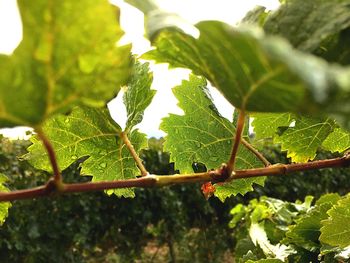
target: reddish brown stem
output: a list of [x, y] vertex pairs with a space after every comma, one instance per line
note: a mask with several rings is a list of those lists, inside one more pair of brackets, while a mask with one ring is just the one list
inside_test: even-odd
[[268, 167], [251, 169], [242, 170], [238, 170], [232, 173], [230, 180], [245, 178], [253, 177], [266, 176], [283, 175], [288, 174], [294, 172], [310, 170], [329, 168], [344, 167], [350, 166], [350, 156], [349, 154], [339, 158], [315, 161], [306, 163], [278, 164], [272, 165]]
[[42, 142], [48, 154], [49, 159], [53, 170], [53, 175], [54, 181], [56, 184], [57, 185], [61, 185], [62, 183], [62, 178], [58, 165], [55, 152], [53, 147], [50, 141], [46, 136], [42, 129], [40, 128], [36, 128], [35, 131], [36, 131], [38, 136]]
[[253, 153], [263, 162], [265, 166], [270, 166], [271, 164], [263, 155], [248, 142], [242, 138], [241, 141], [243, 145]]
[[237, 122], [236, 131], [235, 137], [229, 161], [227, 163], [227, 169], [230, 174], [234, 169], [235, 161], [238, 149], [241, 141], [243, 129], [244, 128], [245, 116], [244, 110], [240, 110], [239, 113]]
[[[25, 190], [21, 190], [10, 192], [0, 192], [0, 201], [10, 201], [22, 199], [28, 199], [45, 196], [48, 196], [54, 193], [73, 193], [121, 188], [132, 187], [152, 187], [165, 186], [175, 184], [203, 182], [219, 182], [225, 179], [225, 175], [228, 169], [222, 168], [204, 173], [187, 174], [183, 175], [148, 175], [141, 178], [104, 182], [77, 183], [75, 184], [63, 184], [60, 188], [55, 184], [54, 180], [50, 180], [45, 186]], [[339, 158], [294, 164], [278, 164], [267, 167], [241, 170], [234, 171], [226, 181], [236, 180], [236, 179], [253, 177], [283, 175], [288, 174], [293, 172], [317, 169], [341, 167], [346, 167], [350, 166], [350, 156], [349, 154]]]

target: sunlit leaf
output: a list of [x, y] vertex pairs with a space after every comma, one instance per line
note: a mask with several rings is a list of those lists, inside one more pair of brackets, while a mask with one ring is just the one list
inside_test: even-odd
[[278, 128], [281, 127], [288, 127], [291, 123], [293, 121], [293, 117], [292, 114], [286, 113], [257, 113], [250, 115], [254, 118], [252, 122], [252, 125], [254, 129], [255, 137], [256, 139], [273, 138], [276, 134]]
[[350, 133], [340, 128], [336, 128], [326, 139], [323, 143], [323, 147], [327, 150], [334, 152], [342, 152], [350, 148]]
[[290, 127], [280, 136], [276, 137], [275, 141], [281, 144], [282, 151], [287, 151], [287, 156], [291, 158], [293, 162], [305, 162], [314, 159], [317, 150], [322, 144], [328, 136], [333, 130], [335, 126], [334, 120], [328, 119], [317, 119], [303, 117], [296, 119], [295, 127]]
[[[107, 109], [96, 109], [85, 107], [80, 108], [75, 108], [69, 116], [58, 116], [48, 121], [43, 128], [53, 145], [56, 153], [59, 166], [62, 170], [67, 167], [75, 161], [84, 156], [90, 156], [82, 165], [82, 174], [93, 175], [93, 181], [100, 181], [135, 178], [139, 172], [132, 157], [120, 136], [121, 128], [110, 117]], [[36, 167], [45, 170], [52, 170], [44, 149], [36, 137], [32, 137], [33, 145], [29, 147], [29, 154], [30, 162]], [[128, 136], [137, 152], [146, 147], [147, 143], [146, 136], [135, 130]], [[108, 193], [114, 193], [119, 196], [131, 197], [135, 196], [132, 189], [117, 189]]]
[[349, 229], [350, 221], [350, 194], [344, 198], [338, 201], [338, 202], [333, 208], [328, 211], [329, 218], [323, 221], [322, 222], [323, 227], [321, 228], [321, 232], [320, 241], [327, 244], [334, 246], [338, 246], [344, 248], [350, 245], [350, 227]]
[[106, 1], [83, 0], [79, 1], [59, 0], [47, 1], [43, 0], [33, 1], [20, 0], [18, 3], [23, 23], [23, 40], [11, 56], [0, 55], [0, 127], [21, 125], [32, 126], [40, 125], [47, 118], [55, 114], [69, 111], [73, 106], [82, 104], [101, 107], [118, 93], [121, 85], [125, 84], [129, 76], [131, 62], [130, 51], [130, 46], [117, 47], [117, 42], [123, 34], [117, 22], [117, 11]]
[[[231, 122], [221, 116], [214, 105], [206, 87], [206, 81], [201, 78], [191, 76], [189, 81], [183, 81], [181, 85], [174, 88], [173, 92], [179, 102], [179, 107], [184, 110], [185, 115], [178, 115], [172, 114], [168, 117], [163, 119], [160, 128], [167, 133], [166, 140], [164, 144], [164, 150], [171, 153], [171, 161], [175, 161], [175, 168], [180, 170], [181, 173], [188, 173], [193, 172], [192, 164], [197, 162], [206, 164], [207, 169], [214, 169], [220, 167], [222, 163], [227, 161], [230, 155], [235, 128]], [[252, 178], [236, 180], [233, 182], [221, 185], [216, 185], [215, 195], [222, 200], [231, 195], [242, 194], [252, 190], [252, 183], [263, 184], [264, 178]], [[262, 163], [255, 155], [243, 146], [240, 146], [237, 157], [236, 168], [239, 169], [261, 167]]]
[[136, 125], [142, 121], [144, 112], [151, 102], [156, 92], [156, 91], [150, 89], [153, 79], [153, 73], [149, 72], [149, 68], [148, 63], [142, 64], [138, 62], [135, 66], [133, 74], [127, 85], [126, 91], [124, 94], [123, 100], [126, 107], [128, 118], [127, 117], [126, 129], [129, 130]]
[[263, 222], [261, 223], [252, 223], [249, 229], [249, 234], [252, 240], [255, 245], [259, 245], [260, 247], [264, 252], [266, 256], [271, 257], [282, 260], [283, 261], [290, 255], [296, 253], [296, 252], [292, 247], [281, 244], [278, 244], [274, 245], [270, 242], [264, 229], [264, 224]]

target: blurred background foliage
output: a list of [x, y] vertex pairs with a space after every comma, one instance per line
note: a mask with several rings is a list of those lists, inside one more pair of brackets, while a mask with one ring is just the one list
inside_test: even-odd
[[[231, 197], [223, 204], [216, 198], [211, 198], [207, 202], [201, 193], [199, 184], [181, 185], [156, 189], [136, 189], [136, 198], [129, 199], [110, 197], [101, 192], [54, 196], [32, 200], [15, 201], [4, 224], [0, 229], [0, 262], [233, 262], [234, 252], [237, 241], [234, 230], [228, 226], [231, 219], [230, 210], [239, 203], [248, 204], [250, 200], [264, 195], [292, 202], [304, 199], [306, 195], [312, 195], [317, 198], [326, 193], [336, 192], [342, 195], [349, 192], [350, 181], [345, 178], [350, 169], [326, 169], [317, 171], [309, 171], [281, 177], [268, 177], [264, 187], [256, 186], [255, 191], [243, 196]], [[1, 137], [0, 156], [0, 173], [4, 173], [9, 178], [8, 187], [13, 190], [43, 185], [50, 176], [46, 173], [35, 169], [18, 157], [24, 154], [30, 141], [12, 141]], [[173, 163], [169, 163], [169, 154], [162, 152], [162, 140], [151, 138], [149, 142], [149, 149], [142, 152], [141, 156], [148, 170], [155, 174], [175, 174]], [[90, 176], [80, 176], [79, 160], [63, 172], [64, 182], [77, 182], [90, 181]], [[279, 148], [268, 143], [262, 146], [263, 154], [273, 163], [287, 163], [288, 159], [281, 153]], [[317, 157], [322, 159], [331, 157], [329, 153], [320, 152]], [[193, 166], [199, 170], [205, 167]]]

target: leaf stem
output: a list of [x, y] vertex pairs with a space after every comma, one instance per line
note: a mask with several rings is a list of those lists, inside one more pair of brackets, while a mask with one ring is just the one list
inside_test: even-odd
[[247, 141], [243, 138], [242, 137], [241, 141], [244, 146], [254, 154], [263, 162], [265, 166], [269, 166], [272, 164], [256, 149]]
[[121, 138], [131, 154], [137, 165], [141, 173], [141, 176], [146, 176], [148, 175], [148, 171], [147, 171], [142, 162], [142, 161], [139, 156], [136, 152], [128, 137], [126, 132], [121, 132], [120, 134]]
[[0, 192], [0, 201], [10, 201], [24, 199], [28, 199], [52, 195], [54, 193], [61, 193], [59, 194], [86, 192], [120, 188], [139, 187], [145, 188], [150, 187], [158, 187], [176, 184], [212, 182], [227, 182], [243, 178], [266, 176], [286, 175], [293, 172], [318, 169], [341, 167], [350, 167], [350, 153], [339, 158], [315, 161], [306, 163], [288, 164], [280, 164], [272, 165], [268, 167], [248, 169], [232, 171], [228, 179], [224, 176], [226, 172], [224, 167], [214, 170], [202, 173], [167, 175], [147, 175], [143, 177], [134, 179], [99, 182], [64, 184], [59, 188], [52, 178], [46, 185], [35, 188], [23, 190], [19, 190], [10, 192]]
[[245, 114], [244, 110], [240, 110], [238, 116], [238, 118], [236, 128], [236, 132], [233, 145], [231, 152], [230, 158], [228, 162], [227, 163], [227, 170], [229, 174], [234, 170], [235, 161], [239, 146], [242, 136], [245, 120]]
[[59, 169], [55, 152], [53, 147], [50, 141], [47, 137], [43, 131], [41, 127], [37, 128], [35, 130], [38, 136], [42, 142], [48, 154], [49, 159], [53, 170], [53, 178], [55, 183], [58, 187], [62, 185], [63, 184], [62, 179], [62, 177]]

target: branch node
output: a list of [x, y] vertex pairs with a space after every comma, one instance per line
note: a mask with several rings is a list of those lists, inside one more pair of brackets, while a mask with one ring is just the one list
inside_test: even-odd
[[230, 172], [228, 167], [226, 163], [223, 163], [220, 168], [215, 171], [211, 174], [211, 178], [213, 179], [213, 183], [224, 182], [229, 178], [230, 178]]

